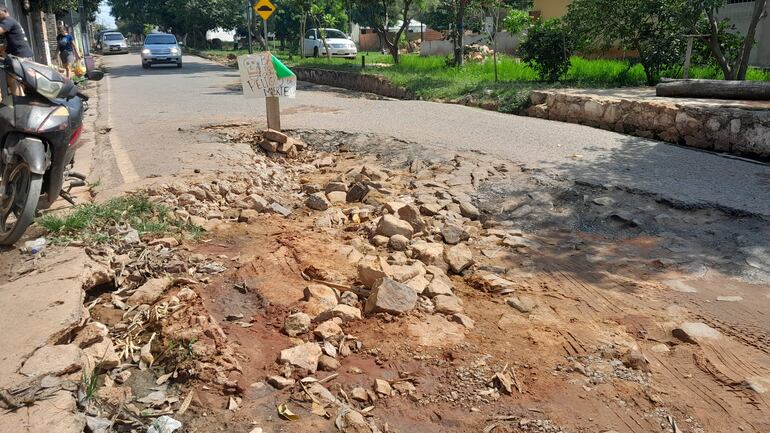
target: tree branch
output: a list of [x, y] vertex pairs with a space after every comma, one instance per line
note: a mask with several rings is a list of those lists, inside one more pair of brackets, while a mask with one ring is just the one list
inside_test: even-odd
[[734, 78], [734, 72], [732, 67], [726, 58], [721, 48], [719, 41], [719, 27], [718, 22], [715, 16], [713, 8], [709, 8], [707, 12], [710, 30], [709, 43], [712, 53], [723, 71], [726, 80], [730, 80]]

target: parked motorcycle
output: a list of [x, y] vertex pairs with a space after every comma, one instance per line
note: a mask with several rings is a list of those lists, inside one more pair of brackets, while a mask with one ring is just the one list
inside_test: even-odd
[[[70, 181], [69, 188], [85, 185], [85, 176], [73, 171], [75, 153], [83, 127], [83, 115], [87, 107], [88, 97], [82, 93], [73, 81], [47, 66], [8, 55], [4, 60], [0, 74], [0, 92], [2, 96], [0, 103], [0, 245], [13, 245], [32, 223], [38, 210], [49, 208], [61, 196], [73, 203], [68, 191], [62, 189], [66, 180]], [[99, 80], [104, 77], [101, 71], [90, 71], [87, 76], [89, 80]], [[23, 92], [10, 92], [8, 84], [13, 80], [17, 81], [11, 86], [23, 88], [24, 96], [17, 96]]]

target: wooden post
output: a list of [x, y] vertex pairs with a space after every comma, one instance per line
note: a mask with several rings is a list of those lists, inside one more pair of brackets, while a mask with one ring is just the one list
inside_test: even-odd
[[683, 78], [685, 79], [689, 79], [689, 74], [691, 65], [691, 61], [694, 39], [694, 35], [687, 35], [687, 48], [685, 60]]
[[266, 98], [266, 104], [267, 124], [269, 129], [272, 129], [277, 131], [281, 131], [280, 112], [280, 105], [278, 97], [273, 96]]

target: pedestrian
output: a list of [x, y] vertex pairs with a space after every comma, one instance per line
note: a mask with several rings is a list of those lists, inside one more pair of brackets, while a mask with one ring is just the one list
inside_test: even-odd
[[72, 69], [76, 61], [79, 61], [81, 57], [79, 52], [76, 46], [74, 37], [70, 35], [67, 28], [61, 25], [57, 37], [57, 52], [63, 68], [65, 69], [67, 78], [71, 77]]
[[[6, 54], [15, 56], [24, 59], [33, 60], [34, 55], [29, 44], [24, 30], [18, 22], [10, 16], [7, 7], [0, 5], [0, 35], [4, 36], [6, 40], [5, 49]], [[13, 95], [20, 96], [24, 96], [24, 92], [23, 88], [11, 74], [7, 74], [10, 78], [8, 81], [9, 92]]]

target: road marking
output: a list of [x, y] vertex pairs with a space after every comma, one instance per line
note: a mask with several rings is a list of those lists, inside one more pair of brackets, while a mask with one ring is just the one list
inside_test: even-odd
[[[113, 151], [117, 166], [123, 179], [123, 183], [131, 183], [140, 180], [141, 178], [134, 165], [126, 149], [120, 143], [120, 139], [113, 132], [109, 137], [109, 142]], [[111, 88], [111, 77], [107, 75], [106, 85], [107, 103], [107, 127], [111, 126], [112, 105]]]

